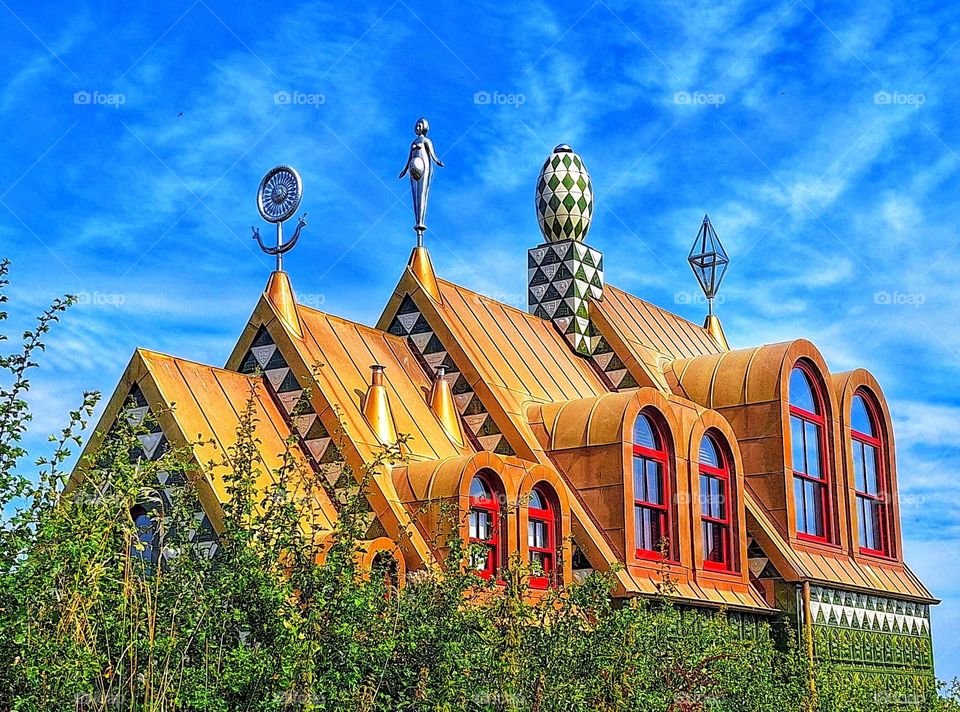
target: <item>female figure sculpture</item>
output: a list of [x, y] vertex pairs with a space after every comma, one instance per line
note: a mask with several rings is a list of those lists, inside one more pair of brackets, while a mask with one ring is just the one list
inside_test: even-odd
[[406, 165], [398, 177], [402, 179], [408, 172], [410, 176], [411, 189], [416, 223], [414, 229], [417, 234], [418, 246], [422, 246], [423, 233], [426, 231], [425, 218], [434, 163], [440, 167], [445, 166], [436, 155], [432, 141], [427, 136], [429, 129], [429, 124], [426, 118], [420, 118], [417, 122], [415, 128], [416, 137], [411, 145]]

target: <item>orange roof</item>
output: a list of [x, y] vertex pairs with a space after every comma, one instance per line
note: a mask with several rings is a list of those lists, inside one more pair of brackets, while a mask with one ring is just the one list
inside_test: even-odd
[[871, 593], [886, 593], [915, 599], [927, 603], [939, 603], [906, 564], [897, 563], [872, 565], [857, 560], [842, 551], [834, 555], [818, 554], [792, 548], [782, 536], [754, 497], [747, 491], [745, 495], [745, 503], [748, 516], [750, 533], [758, 542], [766, 554], [774, 558], [774, 566], [787, 580], [796, 581], [807, 579], [813, 582], [834, 586], [838, 585]]
[[365, 326], [303, 306], [298, 306], [298, 313], [304, 328], [304, 341], [294, 341], [295, 345], [302, 346], [304, 359], [309, 364], [319, 364], [316, 380], [329, 401], [341, 406], [344, 424], [355, 444], [363, 444], [372, 452], [380, 449], [381, 445], [363, 416], [360, 406], [363, 395], [370, 383], [372, 365], [379, 364], [386, 367], [384, 379], [397, 432], [409, 435], [408, 449], [411, 459], [435, 460], [475, 452], [469, 445], [458, 445], [452, 441], [426, 402], [431, 383], [405, 340], [374, 328]]
[[[237, 440], [242, 414], [248, 403], [252, 405], [254, 418], [253, 435], [258, 441], [256, 469], [256, 486], [262, 490], [275, 481], [276, 472], [283, 467], [288, 452], [303, 478], [300, 484], [311, 492], [314, 509], [313, 525], [325, 530], [332, 529], [337, 512], [323, 491], [313, 483], [310, 464], [297, 445], [291, 445], [291, 432], [274, 402], [259, 380], [242, 374], [142, 349], [137, 349], [101, 419], [101, 424], [111, 424], [125, 406], [129, 392], [134, 385], [139, 385], [167, 438], [176, 446], [189, 448], [200, 470], [202, 481], [197, 483], [201, 500], [215, 526], [219, 526], [222, 516], [220, 505], [229, 499], [223, 476], [233, 467], [230, 453]], [[106, 434], [102, 426], [87, 445], [87, 452], [92, 452]]]

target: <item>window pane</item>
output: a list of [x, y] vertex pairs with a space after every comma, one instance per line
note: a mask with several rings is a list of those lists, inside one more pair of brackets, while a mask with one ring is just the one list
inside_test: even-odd
[[877, 452], [875, 447], [864, 445], [865, 482], [866, 486], [865, 492], [876, 495], [880, 493], [877, 470]]
[[801, 368], [794, 368], [791, 374], [790, 383], [790, 404], [805, 411], [820, 414], [814, 397], [812, 387], [808, 378]]
[[851, 427], [854, 431], [874, 437], [876, 436], [876, 431], [864, 399], [862, 395], [856, 395], [853, 400], [851, 410]]
[[700, 452], [700, 463], [717, 468], [721, 468], [721, 458], [716, 444], [710, 436], [704, 436], [701, 441]]
[[806, 522], [806, 508], [804, 500], [804, 495], [803, 480], [795, 476], [794, 483], [795, 521], [797, 532], [808, 533]]
[[649, 527], [647, 526], [648, 520], [645, 516], [646, 510], [642, 507], [635, 507], [636, 549], [651, 550], [652, 547], [649, 545], [650, 537]]
[[645, 476], [645, 468], [646, 458], [636, 457], [633, 458], [634, 478], [634, 496], [636, 500], [648, 501], [648, 497], [647, 492]]
[[469, 520], [469, 532], [470, 538], [474, 539], [485, 540], [489, 539], [492, 533], [492, 516], [489, 512], [477, 510], [471, 510]]
[[821, 477], [820, 460], [820, 427], [813, 423], [805, 422], [805, 437], [807, 474], [814, 477]]
[[806, 513], [806, 521], [809, 528], [807, 533], [820, 537], [824, 536], [823, 525], [822, 511], [823, 500], [822, 502], [823, 486], [812, 482], [804, 482]]
[[868, 548], [872, 548], [869, 543], [870, 538], [867, 530], [869, 529], [869, 520], [867, 513], [866, 500], [862, 497], [857, 497], [857, 519], [859, 520], [860, 540], [860, 545]]
[[710, 516], [710, 480], [711, 478], [705, 475], [701, 475], [700, 480], [701, 514], [706, 516]]
[[480, 477], [476, 477], [471, 480], [470, 495], [471, 497], [483, 499], [492, 499], [492, 497], [489, 489], [485, 482]]
[[547, 508], [545, 499], [536, 488], [531, 492], [530, 501], [528, 505], [529, 508], [545, 510]]
[[652, 422], [645, 414], [639, 414], [635, 422], [634, 433], [634, 444], [654, 450], [659, 450], [659, 445]]
[[663, 521], [664, 516], [661, 512], [653, 510], [647, 510], [650, 518], [651, 546], [652, 550], [659, 550], [661, 543], [665, 536]]
[[528, 545], [537, 548], [546, 548], [549, 546], [548, 529], [547, 523], [542, 521], [530, 521], [528, 528]]
[[725, 563], [726, 556], [724, 548], [725, 528], [721, 525], [710, 523], [704, 523], [704, 550], [706, 560], [718, 563]]
[[854, 440], [852, 446], [852, 455], [855, 472], [855, 484], [856, 490], [862, 492], [866, 491], [864, 461], [864, 445], [858, 441]]
[[711, 497], [712, 517], [719, 519], [725, 519], [725, 485], [723, 481], [716, 478], [711, 478]]
[[803, 421], [795, 416], [791, 416], [791, 439], [792, 461], [792, 469], [799, 472], [806, 472], [806, 467], [804, 455], [805, 449], [803, 439]]
[[647, 460], [646, 465], [647, 495], [647, 501], [658, 504], [664, 504], [662, 488], [661, 466], [658, 462], [651, 460]]

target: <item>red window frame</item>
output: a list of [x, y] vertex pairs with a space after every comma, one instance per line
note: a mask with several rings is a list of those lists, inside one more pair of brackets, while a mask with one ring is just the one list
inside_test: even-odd
[[[538, 485], [533, 489], [547, 508], [545, 509], [528, 506], [528, 561], [533, 564], [534, 554], [539, 554], [541, 558], [540, 564], [543, 571], [543, 576], [530, 576], [530, 584], [531, 588], [546, 589], [552, 582], [556, 585], [556, 575], [555, 571], [557, 558], [556, 543], [557, 538], [556, 534], [557, 518], [555, 510], [554, 499], [542, 486]], [[547, 533], [546, 538], [546, 546], [540, 547], [534, 546], [533, 528], [534, 524], [542, 524]]]
[[[818, 443], [820, 477], [795, 469], [794, 455], [795, 443], [791, 442], [790, 454], [794, 485], [795, 524], [798, 538], [815, 542], [831, 543], [832, 499], [830, 492], [830, 481], [826, 448], [826, 424], [825, 407], [819, 381], [812, 368], [800, 360], [792, 369], [801, 371], [807, 380], [817, 408], [821, 413], [810, 412], [791, 403], [794, 394], [790, 393], [789, 413], [791, 421], [790, 425], [791, 441], [793, 437], [793, 422], [795, 418], [801, 422], [813, 424], [816, 428]], [[802, 506], [805, 515], [806, 508], [803, 501], [797, 499], [796, 484], [798, 480], [802, 483], [813, 483], [818, 489], [820, 501], [821, 523], [823, 535], [811, 534], [800, 529], [799, 522], [799, 515]], [[805, 439], [806, 426], [803, 430]]]
[[[701, 459], [699, 470], [701, 485], [705, 479], [715, 479], [720, 481], [724, 492], [722, 503], [722, 517], [711, 516], [705, 509], [709, 505], [708, 495], [701, 486], [701, 533], [703, 545], [703, 565], [705, 569], [726, 572], [734, 571], [732, 528], [732, 479], [728, 459], [718, 440], [709, 433], [703, 436], [704, 440], [709, 438], [718, 455], [720, 467], [705, 464]], [[708, 559], [709, 553], [707, 549], [707, 528], [712, 526], [720, 529], [722, 541], [721, 545], [722, 561]]]
[[[477, 474], [471, 480], [471, 490], [473, 479], [478, 479], [490, 494], [490, 498], [470, 496], [469, 500], [468, 529], [468, 544], [471, 550], [471, 556], [470, 563], [479, 577], [489, 580], [498, 573], [501, 561], [501, 518], [500, 505], [498, 499], [500, 491], [495, 482], [490, 477], [483, 474]], [[490, 537], [484, 538], [471, 535], [470, 531], [474, 514], [486, 514], [490, 516], [489, 525]], [[477, 544], [487, 547], [486, 562], [482, 569], [475, 566], [473, 547]]]
[[[854, 465], [854, 481], [857, 505], [858, 531], [861, 552], [877, 556], [890, 557], [892, 552], [889, 526], [888, 498], [889, 488], [886, 475], [882, 436], [859, 432], [853, 428], [851, 418], [851, 453]], [[856, 461], [858, 453], [857, 443], [862, 449], [868, 447], [873, 449], [877, 489], [876, 493], [860, 490], [857, 475], [857, 466]], [[877, 511], [876, 521], [870, 524], [878, 526], [875, 534], [881, 545], [881, 549], [874, 549], [863, 545], [864, 538], [859, 533], [869, 524], [864, 515], [866, 508], [860, 502], [871, 502]], [[871, 396], [863, 390], [857, 390], [853, 398], [861, 398], [874, 431], [879, 434], [880, 430], [877, 409]], [[863, 482], [866, 486], [866, 475]]]
[[[666, 441], [661, 428], [656, 418], [641, 411], [637, 418], [645, 417], [650, 424], [655, 442], [659, 443], [659, 449], [654, 449], [633, 443], [633, 469], [632, 473], [634, 492], [634, 520], [636, 529], [636, 515], [638, 509], [655, 512], [659, 522], [661, 539], [667, 542], [666, 560], [675, 562], [675, 548], [672, 533], [672, 518], [670, 509], [671, 495], [669, 463]], [[659, 464], [661, 497], [662, 503], [651, 502], [637, 497], [636, 478], [636, 462], [639, 458], [644, 461], [644, 472], [646, 472], [646, 462], [650, 461]], [[649, 550], [637, 546], [637, 530], [634, 534], [634, 545], [636, 558], [659, 561], [663, 557], [658, 549]]]

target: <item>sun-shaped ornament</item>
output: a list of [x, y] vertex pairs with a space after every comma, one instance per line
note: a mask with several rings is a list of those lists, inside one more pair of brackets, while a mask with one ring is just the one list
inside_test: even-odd
[[278, 223], [287, 220], [298, 210], [302, 196], [302, 182], [300, 176], [294, 168], [282, 165], [272, 169], [265, 175], [260, 184], [258, 192], [258, 206], [261, 216], [270, 223]]

